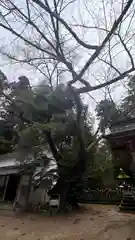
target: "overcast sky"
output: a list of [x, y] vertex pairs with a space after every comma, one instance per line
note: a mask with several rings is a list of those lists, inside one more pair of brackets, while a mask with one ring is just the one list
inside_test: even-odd
[[[75, 3], [71, 4], [63, 14], [63, 17], [69, 22], [75, 24], [75, 23], [80, 24], [86, 24], [90, 26], [97, 25], [101, 26], [105, 26], [105, 21], [103, 7], [103, 0], [77, 0]], [[10, 61], [1, 56], [0, 59], [0, 69], [3, 71], [10, 81], [15, 80], [21, 75], [26, 75], [30, 80], [33, 86], [35, 85], [43, 79], [43, 76], [38, 72], [34, 70], [29, 66], [25, 65], [14, 64]], [[102, 81], [107, 80], [107, 74], [107, 73], [104, 73], [105, 67], [98, 63], [92, 66], [86, 73], [87, 77], [91, 84], [99, 84], [100, 79]], [[98, 44], [101, 39], [104, 38], [105, 34], [98, 31], [86, 29], [76, 28], [74, 26], [74, 29], [79, 36], [86, 41], [91, 44]], [[116, 2], [118, 1], [108, 0], [110, 1], [105, 0], [105, 10], [107, 22], [107, 27], [110, 27], [115, 17], [119, 13], [121, 5]], [[95, 115], [94, 110], [96, 106], [96, 101], [98, 102], [105, 97], [105, 91], [107, 94], [107, 90], [102, 89], [90, 93], [95, 100], [91, 98], [86, 94], [83, 96], [84, 100], [89, 106], [90, 111]], [[117, 83], [117, 84], [110, 86], [112, 98], [117, 102], [121, 100], [125, 93], [125, 90], [121, 82]], [[14, 36], [9, 33], [1, 28], [0, 29], [0, 39], [1, 45], [7, 45], [10, 49], [11, 45], [10, 43]], [[78, 60], [76, 70], [80, 70], [89, 55], [89, 52], [83, 49], [79, 49], [78, 53]], [[128, 65], [129, 59], [125, 53], [120, 53], [115, 61], [118, 68], [123, 69]], [[128, 26], [130, 18], [126, 20], [123, 26], [123, 33]], [[120, 49], [118, 45], [114, 50], [113, 55], [115, 56]], [[19, 3], [22, 7], [23, 0], [19, 0]], [[17, 22], [16, 26], [19, 28], [20, 26]], [[87, 10], [85, 6], [88, 6]], [[109, 75], [113, 73], [108, 73]]]

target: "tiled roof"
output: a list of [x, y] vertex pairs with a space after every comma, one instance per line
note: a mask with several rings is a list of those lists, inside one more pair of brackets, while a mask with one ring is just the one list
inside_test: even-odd
[[128, 123], [124, 125], [118, 125], [111, 128], [111, 133], [116, 133], [128, 131], [133, 130], [135, 130], [135, 123]]
[[111, 131], [107, 132], [106, 131], [106, 136], [111, 135], [120, 134], [118, 133], [122, 134], [120, 133], [126, 134], [126, 132], [132, 132], [130, 131], [134, 132], [135, 130], [135, 119], [128, 119], [130, 120], [125, 120], [117, 123], [111, 126], [109, 130]]

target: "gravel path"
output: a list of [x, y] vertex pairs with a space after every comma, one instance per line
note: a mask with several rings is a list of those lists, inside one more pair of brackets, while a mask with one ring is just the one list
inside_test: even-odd
[[70, 214], [63, 216], [51, 216], [53, 217], [46, 216], [42, 216], [37, 214], [13, 216], [4, 215], [0, 215], [0, 240], [6, 240], [10, 239], [19, 240], [77, 240], [135, 240], [135, 215], [131, 214], [120, 213], [117, 207], [98, 205], [85, 205], [85, 210], [80, 213], [74, 214]]

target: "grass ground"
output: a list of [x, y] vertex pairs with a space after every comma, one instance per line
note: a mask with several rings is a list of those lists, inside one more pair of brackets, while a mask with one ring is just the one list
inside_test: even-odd
[[113, 206], [99, 205], [86, 205], [84, 210], [78, 213], [74, 213], [62, 216], [45, 216], [36, 214], [20, 215], [15, 216], [10, 214], [7, 212], [0, 212], [0, 240], [35, 240], [131, 240], [135, 240], [135, 215], [126, 213], [120, 213], [117, 207]]

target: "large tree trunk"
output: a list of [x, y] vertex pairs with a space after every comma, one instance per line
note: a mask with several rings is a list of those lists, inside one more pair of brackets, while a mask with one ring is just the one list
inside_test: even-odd
[[[83, 179], [84, 174], [86, 169], [86, 151], [83, 136], [83, 129], [81, 117], [82, 117], [82, 105], [80, 97], [74, 90], [73, 88], [72, 88], [74, 99], [76, 104], [77, 116], [76, 122], [77, 130], [77, 137], [79, 145], [78, 152], [78, 158], [73, 167], [71, 170], [70, 179], [69, 187], [68, 189], [67, 196], [73, 208], [77, 208], [78, 206], [77, 201], [77, 197], [74, 191], [75, 188], [77, 191], [77, 183], [81, 182]], [[81, 192], [81, 188], [80, 190], [80, 194]]]
[[81, 119], [82, 107], [81, 101], [79, 96], [78, 96], [73, 92], [77, 108], [77, 119], [76, 123], [77, 127], [77, 136], [79, 145], [78, 154], [78, 159], [77, 159], [68, 176], [61, 174], [60, 163], [62, 159], [62, 157], [58, 152], [56, 148], [55, 146], [54, 148], [54, 143], [51, 137], [51, 141], [50, 139], [50, 135], [46, 137], [49, 141], [49, 145], [51, 149], [56, 160], [58, 164], [59, 174], [59, 178], [56, 184], [53, 188], [49, 193], [50, 195], [55, 194], [60, 194], [61, 202], [61, 208], [63, 209], [67, 204], [73, 207], [73, 208], [77, 208], [78, 206], [76, 194], [75, 195], [74, 189], [76, 188], [76, 184], [81, 181], [85, 172], [86, 168], [86, 154], [85, 145], [83, 140], [82, 127]]
[[45, 133], [47, 142], [48, 142], [48, 144], [53, 155], [53, 156], [55, 159], [57, 163], [58, 168], [59, 167], [62, 156], [58, 150], [54, 141], [53, 140], [52, 136], [50, 131], [46, 131]]
[[[60, 195], [61, 202], [60, 203], [60, 208], [61, 210], [65, 209], [67, 205], [70, 205], [73, 209], [78, 208], [78, 201], [76, 191], [78, 188], [77, 183], [80, 183], [82, 180], [85, 170], [85, 166], [83, 162], [83, 161], [78, 160], [78, 161], [71, 170], [71, 171], [68, 177], [64, 175], [60, 175], [58, 180], [55, 186], [49, 191], [49, 195], [53, 195], [58, 194]], [[79, 193], [81, 193], [81, 189], [78, 189]]]
[[33, 170], [29, 175], [28, 185], [26, 194], [25, 201], [24, 211], [28, 211], [29, 209], [29, 199], [31, 191], [32, 183]]

